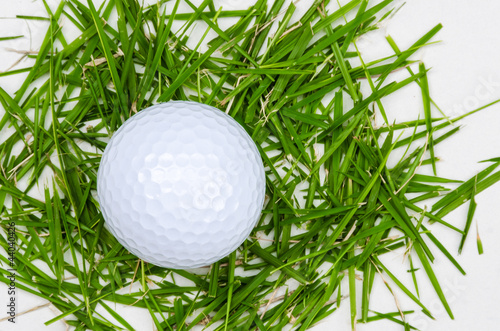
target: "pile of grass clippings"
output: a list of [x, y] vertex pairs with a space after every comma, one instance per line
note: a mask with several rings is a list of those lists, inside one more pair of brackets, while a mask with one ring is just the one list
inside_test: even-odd
[[[268, 8], [267, 1], [259, 0], [246, 10], [227, 11], [208, 0], [196, 5], [187, 0], [160, 1], [155, 5], [142, 7], [138, 0], [106, 0], [98, 9], [92, 1], [63, 0], [53, 12], [44, 1], [48, 16], [23, 18], [48, 20], [49, 27], [32, 66], [0, 73], [4, 76], [24, 73], [26, 80], [13, 96], [0, 89], [0, 100], [6, 111], [0, 121], [0, 129], [15, 129], [0, 143], [0, 210], [2, 229], [0, 243], [7, 252], [9, 223], [15, 222], [15, 269], [18, 288], [44, 298], [62, 313], [46, 322], [47, 326], [61, 319], [78, 330], [134, 330], [127, 318], [114, 311], [115, 303], [147, 309], [157, 330], [185, 330], [207, 325], [217, 330], [280, 330], [288, 325], [303, 331], [334, 312], [340, 304], [349, 301], [353, 330], [356, 324], [385, 318], [411, 329], [402, 306], [391, 312], [374, 312], [370, 309], [373, 281], [382, 274], [390, 290], [404, 293], [429, 317], [433, 314], [420, 299], [416, 274], [426, 274], [449, 315], [453, 316], [433, 268], [435, 254], [443, 254], [464, 274], [464, 270], [428, 228], [427, 223], [439, 223], [462, 236], [461, 249], [468, 234], [476, 206], [474, 197], [500, 179], [500, 159], [489, 160], [489, 166], [465, 183], [435, 176], [436, 161], [434, 147], [460, 129], [452, 124], [482, 108], [456, 118], [431, 117], [433, 102], [430, 96], [425, 65], [411, 60], [413, 54], [431, 42], [442, 25], [437, 25], [406, 49], [400, 49], [392, 38], [386, 37], [395, 54], [365, 64], [356, 46], [356, 40], [395, 12], [389, 0], [373, 6], [366, 0], [353, 0], [337, 9], [327, 0], [316, 1], [297, 22], [292, 20], [296, 5], [277, 0]], [[103, 226], [103, 219], [95, 196], [97, 171], [102, 152], [111, 135], [133, 114], [150, 105], [170, 100], [192, 100], [215, 106], [231, 115], [246, 129], [258, 145], [266, 168], [267, 197], [262, 216], [250, 238], [234, 253], [214, 265], [194, 271], [168, 270], [139, 261], [122, 247]], [[421, 87], [425, 118], [403, 123], [389, 123], [383, 105], [384, 98], [413, 83]], [[413, 284], [405, 286], [378, 257], [401, 248], [410, 262]], [[470, 204], [465, 229], [444, 221], [444, 216], [469, 200]], [[80, 31], [79, 38], [67, 40], [60, 22], [64, 17]], [[8, 283], [9, 256], [1, 255], [0, 281]], [[191, 32], [206, 25], [195, 47], [188, 46]], [[406, 150], [395, 166], [387, 166], [392, 151]], [[392, 71], [407, 70], [407, 79], [392, 82]], [[224, 31], [217, 22], [230, 16], [235, 24]], [[419, 167], [432, 167], [434, 176], [418, 174]], [[385, 119], [384, 126], [374, 126], [375, 112]], [[429, 211], [418, 206], [439, 196]], [[357, 302], [356, 286], [362, 282], [361, 302]], [[361, 94], [361, 85], [368, 86], [371, 93]], [[192, 9], [186, 13], [177, 10], [187, 4]], [[173, 21], [184, 23], [180, 29], [173, 29]], [[206, 41], [209, 32], [218, 36]], [[352, 68], [354, 60], [362, 65]], [[128, 291], [135, 284], [139, 290]]]

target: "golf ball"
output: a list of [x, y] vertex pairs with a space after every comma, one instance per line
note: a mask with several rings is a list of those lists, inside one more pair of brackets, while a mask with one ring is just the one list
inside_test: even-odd
[[248, 236], [259, 218], [263, 207], [265, 192], [265, 175], [262, 160], [255, 144], [249, 135], [232, 117], [214, 107], [194, 102], [173, 101], [152, 106], [139, 112], [126, 121], [111, 138], [103, 154], [97, 177], [97, 195], [107, 228], [126, 249], [143, 260], [162, 267], [178, 269], [196, 268], [212, 264], [237, 249]]

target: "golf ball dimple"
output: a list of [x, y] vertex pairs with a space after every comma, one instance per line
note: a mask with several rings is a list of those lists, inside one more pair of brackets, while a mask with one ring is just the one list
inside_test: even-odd
[[126, 249], [143, 260], [166, 268], [187, 269], [210, 265], [232, 252], [247, 238], [260, 216], [265, 197], [265, 175], [261, 157], [255, 144], [243, 128], [230, 116], [213, 107], [194, 102], [172, 101], [144, 109], [127, 120], [112, 137], [103, 154], [97, 177], [97, 194], [106, 227]]

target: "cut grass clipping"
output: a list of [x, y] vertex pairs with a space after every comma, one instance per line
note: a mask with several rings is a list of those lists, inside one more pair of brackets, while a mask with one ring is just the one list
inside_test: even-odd
[[[392, 38], [386, 37], [395, 54], [365, 64], [356, 48], [356, 40], [393, 13], [390, 0], [372, 6], [361, 0], [354, 0], [335, 10], [328, 10], [328, 0], [316, 1], [296, 23], [290, 20], [296, 7], [277, 0], [269, 8], [264, 0], [259, 0], [247, 10], [225, 11], [209, 0], [197, 5], [185, 0], [191, 12], [178, 12], [181, 1], [163, 1], [145, 8], [136, 0], [107, 0], [98, 9], [91, 1], [65, 0], [53, 12], [46, 3], [47, 17], [24, 17], [48, 21], [49, 28], [31, 66], [6, 72], [2, 76], [23, 73], [28, 77], [13, 96], [0, 89], [0, 100], [6, 111], [0, 121], [0, 129], [12, 132], [1, 142], [0, 207], [2, 227], [1, 246], [8, 251], [8, 228], [15, 223], [14, 263], [18, 288], [46, 299], [60, 314], [44, 323], [48, 325], [61, 320], [79, 330], [134, 330], [128, 317], [115, 312], [116, 303], [147, 309], [157, 330], [186, 330], [206, 326], [218, 330], [280, 330], [288, 325], [303, 331], [333, 313], [344, 299], [350, 303], [352, 329], [356, 323], [387, 319], [410, 331], [407, 312], [396, 303], [392, 312], [376, 312], [370, 309], [375, 278], [382, 277], [390, 292], [408, 296], [430, 318], [433, 314], [419, 298], [418, 274], [427, 276], [448, 314], [454, 317], [433, 268], [436, 255], [447, 258], [461, 272], [466, 274], [451, 254], [431, 232], [427, 224], [437, 222], [464, 237], [459, 246], [460, 251], [468, 235], [476, 207], [474, 197], [500, 179], [500, 158], [487, 161], [489, 166], [465, 183], [436, 176], [435, 146], [458, 131], [454, 122], [479, 110], [452, 119], [431, 117], [431, 108], [437, 107], [430, 97], [425, 64], [412, 64], [411, 55], [431, 42], [442, 25], [437, 25], [405, 50], [400, 50]], [[211, 266], [194, 272], [164, 269], [140, 261], [124, 249], [105, 228], [95, 195], [97, 170], [102, 152], [109, 138], [128, 117], [150, 105], [170, 100], [193, 100], [219, 107], [242, 124], [259, 146], [267, 174], [267, 197], [262, 216], [249, 239], [233, 254]], [[404, 123], [388, 123], [383, 104], [383, 98], [410, 84], [419, 84], [426, 118]], [[403, 284], [379, 257], [397, 249], [403, 250], [411, 268], [413, 284]], [[464, 228], [448, 223], [442, 217], [471, 200]], [[67, 40], [60, 25], [63, 17], [81, 31], [79, 38]], [[195, 47], [187, 46], [190, 33], [201, 25], [206, 27]], [[9, 254], [2, 254], [1, 282], [8, 283]], [[388, 166], [387, 161], [395, 149], [406, 151], [396, 166]], [[407, 79], [392, 82], [392, 71], [407, 70]], [[218, 21], [231, 16], [236, 23], [223, 31]], [[418, 174], [419, 167], [432, 167], [434, 176]], [[380, 128], [374, 125], [375, 111], [386, 121]], [[367, 84], [371, 93], [361, 94], [361, 84]], [[428, 211], [420, 206], [425, 202], [434, 204]], [[355, 58], [361, 65], [353, 68], [349, 60]], [[205, 40], [209, 32], [217, 34], [212, 40]], [[110, 15], [116, 11], [116, 21], [110, 22]], [[174, 31], [174, 21], [184, 24]], [[208, 49], [201, 53], [200, 48], [208, 42]]]

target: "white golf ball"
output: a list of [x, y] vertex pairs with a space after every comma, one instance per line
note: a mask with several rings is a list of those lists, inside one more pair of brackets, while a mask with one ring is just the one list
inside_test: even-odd
[[97, 177], [97, 188], [98, 198], [107, 228], [126, 249], [143, 260], [159, 266], [177, 269], [187, 269], [210, 265], [237, 249], [248, 236], [261, 214], [265, 193], [265, 175], [262, 161], [256, 145], [248, 134], [232, 117], [213, 107], [194, 102], [172, 101], [147, 108], [128, 119], [112, 137], [103, 154]]

